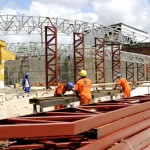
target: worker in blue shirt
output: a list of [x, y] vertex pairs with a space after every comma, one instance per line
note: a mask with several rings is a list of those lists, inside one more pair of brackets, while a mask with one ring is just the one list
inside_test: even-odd
[[22, 83], [23, 89], [25, 92], [26, 93], [30, 93], [30, 86], [29, 73], [25, 73], [25, 75], [22, 80]]

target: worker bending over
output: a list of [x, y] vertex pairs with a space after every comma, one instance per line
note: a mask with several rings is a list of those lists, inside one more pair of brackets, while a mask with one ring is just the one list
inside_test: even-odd
[[[59, 83], [59, 84], [55, 90], [54, 95], [55, 96], [62, 96], [62, 98], [67, 91], [71, 91], [73, 89], [74, 85], [72, 82], [67, 82], [69, 83]], [[65, 108], [66, 107], [62, 104], [60, 105], [58, 105], [54, 106], [55, 111], [57, 109]]]
[[127, 98], [130, 97], [131, 91], [131, 90], [130, 86], [128, 82], [124, 77], [123, 79], [122, 74], [118, 74], [117, 76], [118, 80], [116, 84], [115, 85], [114, 89], [116, 89], [116, 88], [119, 84], [122, 88], [123, 94], [123, 98]]
[[85, 70], [81, 70], [79, 74], [80, 74], [81, 78], [77, 81], [75, 86], [74, 89], [75, 93], [76, 91], [77, 96], [79, 96], [80, 100], [80, 105], [92, 103], [91, 88], [91, 80], [87, 78], [86, 79], [87, 73]]

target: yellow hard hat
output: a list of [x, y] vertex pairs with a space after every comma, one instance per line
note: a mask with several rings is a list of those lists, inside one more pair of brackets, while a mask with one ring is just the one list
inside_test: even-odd
[[80, 74], [81, 77], [83, 77], [87, 76], [87, 72], [85, 70], [81, 70], [79, 74]]

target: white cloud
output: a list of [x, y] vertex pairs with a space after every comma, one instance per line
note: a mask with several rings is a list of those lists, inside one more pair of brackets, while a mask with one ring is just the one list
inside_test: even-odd
[[8, 5], [4, 7], [1, 7], [0, 14], [5, 14], [20, 15], [25, 14], [23, 15], [34, 16], [54, 17], [58, 17], [63, 19], [78, 20], [79, 20], [92, 23], [93, 22], [99, 23], [101, 24], [108, 25], [118, 23], [124, 23], [130, 26], [136, 27], [142, 30], [150, 32], [149, 23], [150, 25], [150, 20], [149, 16], [150, 12], [150, 2], [147, 0], [94, 0], [82, 0], [78, 1], [64, 0], [33, 0], [31, 4], [28, 8], [28, 10], [19, 8], [20, 7], [12, 2]]

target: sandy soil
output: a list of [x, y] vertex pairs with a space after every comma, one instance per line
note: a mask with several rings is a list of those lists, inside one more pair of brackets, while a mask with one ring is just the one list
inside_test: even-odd
[[[32, 94], [28, 97], [26, 94], [23, 98], [23, 96], [19, 96], [19, 97], [9, 94], [11, 95], [1, 95], [0, 98], [0, 119], [8, 118], [13, 117], [25, 115], [34, 113], [33, 112], [33, 105], [31, 104], [29, 104], [29, 99], [34, 97], [35, 95]], [[148, 87], [139, 87], [137, 88], [131, 92], [131, 96], [141, 95], [145, 94], [149, 94], [150, 90], [150, 88]], [[54, 88], [47, 92], [48, 93], [42, 92], [38, 92], [38, 97], [42, 97], [53, 96], [55, 88]], [[94, 101], [101, 100], [106, 100], [110, 97], [103, 97], [99, 99], [97, 99]], [[45, 111], [53, 110], [53, 107], [47, 107], [49, 108], [44, 108], [44, 112]], [[75, 102], [75, 106], [79, 105], [78, 101], [76, 104]], [[150, 86], [150, 84], [145, 84], [148, 86]]]

